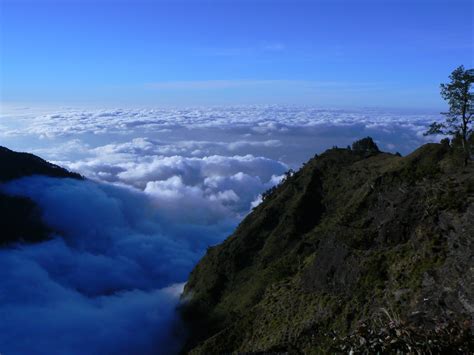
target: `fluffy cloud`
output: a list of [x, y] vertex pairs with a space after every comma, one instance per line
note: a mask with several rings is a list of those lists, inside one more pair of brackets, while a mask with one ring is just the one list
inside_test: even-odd
[[[62, 136], [74, 136], [80, 134], [125, 134], [132, 132], [164, 133], [168, 133], [180, 128], [193, 129], [202, 128], [237, 129], [242, 128], [261, 133], [265, 133], [273, 131], [288, 131], [294, 128], [305, 127], [362, 125], [368, 129], [379, 127], [388, 131], [394, 128], [414, 129], [423, 128], [432, 121], [441, 119], [437, 112], [416, 112], [376, 109], [326, 109], [306, 107], [286, 106], [241, 106], [239, 107], [222, 107], [166, 109], [137, 109], [83, 110], [70, 108], [58, 110], [53, 110], [37, 112], [31, 109], [10, 111], [2, 115], [4, 129], [1, 134], [7, 136], [15, 135], [22, 136], [31, 134], [47, 138], [52, 138]], [[21, 122], [12, 123], [15, 118], [19, 118]]]
[[[178, 343], [172, 334], [177, 321], [174, 311], [182, 286], [189, 272], [207, 247], [223, 239], [239, 221], [217, 207], [215, 212], [208, 200], [204, 200], [199, 189], [188, 188], [176, 177], [166, 180], [159, 186], [149, 185], [150, 195], [134, 189], [78, 180], [31, 177], [12, 182], [1, 188], [6, 192], [30, 197], [41, 206], [45, 222], [62, 233], [49, 241], [32, 245], [20, 245], [0, 250], [0, 313], [2, 320], [0, 324], [0, 344], [4, 353], [36, 353], [101, 354], [158, 353], [168, 354], [176, 351]], [[177, 207], [173, 200], [184, 196], [188, 204]], [[236, 197], [223, 192], [219, 197], [224, 202]], [[197, 209], [199, 214], [191, 213], [190, 209]], [[183, 195], [177, 198], [176, 193], [181, 191]]]
[[264, 181], [268, 181], [276, 172], [283, 174], [286, 165], [263, 157], [255, 157], [248, 155], [246, 156], [235, 156], [231, 157], [219, 156], [213, 156], [201, 158], [185, 158], [180, 156], [164, 157], [154, 157], [144, 162], [133, 163], [128, 166], [128, 169], [117, 174], [118, 178], [124, 181], [140, 185], [145, 181], [166, 179], [172, 176], [180, 175], [187, 184], [195, 184], [208, 177], [224, 176], [228, 176], [243, 172], [253, 176], [257, 176]]
[[125, 143], [105, 145], [89, 150], [89, 157], [72, 162], [56, 161], [61, 165], [65, 166], [72, 170], [77, 171], [94, 180], [105, 181], [135, 187], [152, 196], [156, 204], [167, 205], [171, 211], [185, 204], [191, 214], [201, 211], [210, 219], [223, 215], [243, 217], [251, 208], [251, 204], [260, 193], [274, 185], [288, 168], [286, 164], [267, 158], [250, 155], [241, 156], [237, 155], [233, 156], [214, 155], [201, 157], [173, 155], [171, 156], [157, 155], [163, 145], [159, 143], [145, 138], [137, 138]]
[[[94, 162], [91, 155], [108, 156], [111, 163], [113, 157], [117, 161], [131, 155], [196, 157], [200, 158], [217, 155], [262, 156], [283, 162], [295, 169], [313, 155], [334, 145], [345, 146], [362, 137], [370, 135], [377, 141], [382, 149], [406, 154], [421, 144], [440, 137], [424, 137], [423, 133], [430, 122], [441, 119], [438, 112], [371, 109], [329, 109], [289, 106], [240, 106], [235, 107], [166, 108], [158, 109], [115, 109], [89, 110], [73, 108], [47, 109], [42, 110], [26, 108], [4, 110], [0, 116], [1, 135], [5, 144], [14, 149], [30, 151], [50, 160], [54, 160], [61, 164], [84, 162], [91, 166], [95, 164], [93, 170], [106, 161]], [[102, 171], [100, 178], [108, 181], [117, 176], [117, 172]], [[81, 165], [87, 171], [91, 170], [85, 165]]]
[[33, 245], [19, 245], [0, 250], [0, 351], [7, 353], [48, 353], [88, 354], [173, 353], [179, 346], [175, 333], [179, 326], [174, 310], [187, 275], [207, 247], [223, 240], [250, 209], [261, 203], [260, 193], [279, 182], [284, 171], [298, 166], [316, 153], [334, 145], [344, 146], [363, 136], [372, 135], [382, 149], [406, 153], [427, 140], [422, 134], [429, 122], [438, 119], [438, 114], [397, 112], [377, 110], [334, 110], [303, 107], [247, 107], [215, 108], [81, 110], [72, 108], [35, 110], [21, 109], [0, 115], [0, 134], [4, 143], [13, 149], [32, 152], [86, 176], [93, 181], [58, 180], [38, 177], [22, 179], [1, 187], [10, 193], [32, 197], [42, 208], [44, 221], [61, 233], [49, 241]]
[[[51, 353], [51, 348], [63, 353], [154, 354], [158, 351], [164, 354], [177, 352], [180, 344], [179, 323], [174, 310], [179, 301], [179, 294], [189, 272], [208, 247], [222, 241], [257, 201], [261, 192], [278, 183], [287, 166], [271, 159], [249, 155], [192, 157], [155, 155], [158, 143], [145, 139], [134, 139], [122, 144], [108, 144], [88, 151], [88, 157], [68, 164], [72, 168], [98, 181], [82, 181], [36, 177], [20, 179], [1, 187], [7, 193], [31, 197], [42, 209], [44, 222], [62, 233], [50, 241], [33, 245], [20, 245], [0, 251], [0, 271], [3, 283], [0, 287], [0, 313], [4, 321], [0, 326], [0, 344], [3, 351], [15, 353]], [[82, 145], [75, 141], [67, 145], [78, 148]], [[34, 291], [24, 285], [34, 285]]]

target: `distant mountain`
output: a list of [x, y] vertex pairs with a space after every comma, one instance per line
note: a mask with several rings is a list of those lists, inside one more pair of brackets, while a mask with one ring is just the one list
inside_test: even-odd
[[39, 157], [29, 153], [15, 152], [9, 149], [0, 146], [0, 182], [4, 182], [22, 177], [34, 175], [43, 175], [53, 177], [83, 179], [80, 174], [70, 172], [63, 168], [48, 162]]
[[[0, 191], [0, 245], [8, 243], [21, 241], [34, 242], [43, 240], [47, 238], [51, 231], [45, 226], [41, 220], [41, 212], [34, 202], [28, 198], [9, 196]], [[23, 177], [34, 175], [43, 175], [52, 177], [82, 179], [79, 174], [72, 173], [56, 165], [50, 163], [32, 154], [14, 152], [4, 147], [0, 147], [0, 184]]]
[[396, 353], [397, 349], [405, 353], [468, 353], [473, 349], [474, 281], [474, 165], [462, 166], [456, 152], [446, 143], [425, 145], [406, 157], [380, 152], [370, 138], [354, 143], [353, 149], [331, 149], [307, 162], [301, 170], [290, 176], [279, 186], [265, 195], [264, 201], [247, 216], [232, 235], [220, 245], [210, 248], [191, 274], [183, 296], [182, 316], [190, 329], [190, 336], [183, 352], [194, 354], [245, 353], [293, 353], [298, 354], [339, 353]]

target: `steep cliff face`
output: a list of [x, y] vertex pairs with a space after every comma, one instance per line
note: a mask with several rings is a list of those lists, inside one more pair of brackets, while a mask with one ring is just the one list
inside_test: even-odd
[[[0, 245], [12, 242], [25, 241], [32, 242], [44, 240], [52, 232], [41, 222], [41, 214], [34, 202], [27, 198], [10, 196], [0, 192]], [[36, 175], [43, 175], [53, 177], [83, 179], [79, 174], [72, 173], [60, 167], [50, 163], [32, 154], [15, 152], [0, 146], [0, 184], [16, 179], [27, 176]]]
[[[343, 338], [360, 330], [361, 324], [373, 330], [388, 317], [390, 322], [409, 326], [423, 339], [436, 334], [441, 324], [456, 324], [449, 332], [458, 332], [442, 346], [458, 347], [461, 352], [471, 345], [474, 310], [474, 164], [463, 168], [447, 144], [427, 144], [408, 156], [402, 157], [373, 150], [357, 151], [346, 149], [332, 149], [313, 159], [271, 193], [239, 226], [233, 235], [220, 245], [211, 248], [192, 272], [185, 289], [182, 314], [190, 329], [190, 337], [184, 351], [197, 354], [240, 352], [267, 352], [314, 353], [343, 351]], [[449, 344], [456, 337], [460, 344]]]

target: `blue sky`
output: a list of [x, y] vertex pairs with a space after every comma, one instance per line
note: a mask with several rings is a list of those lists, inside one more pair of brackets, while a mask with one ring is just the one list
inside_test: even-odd
[[49, 1], [1, 0], [1, 65], [0, 78], [2, 103], [41, 104], [67, 104], [136, 106], [173, 105], [294, 104], [340, 107], [378, 106], [383, 107], [437, 109], [445, 106], [439, 96], [439, 83], [445, 81], [450, 72], [458, 65], [473, 66], [473, 10], [471, 2], [454, 0], [344, 1], [198, 1], [85, 1], [63, 0]]

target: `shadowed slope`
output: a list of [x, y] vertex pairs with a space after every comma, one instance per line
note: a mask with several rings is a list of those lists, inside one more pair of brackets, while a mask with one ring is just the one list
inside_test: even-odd
[[[32, 242], [44, 240], [48, 236], [51, 231], [45, 226], [41, 220], [41, 214], [35, 203], [28, 198], [9, 196], [0, 192], [0, 245], [11, 242], [24, 241]], [[14, 152], [4, 147], [0, 147], [0, 184], [5, 182], [23, 177], [34, 175], [44, 175], [52, 177], [83, 179], [79, 174], [72, 173], [56, 165], [50, 163], [32, 154]]]
[[434, 329], [439, 322], [472, 322], [474, 291], [473, 259], [474, 171], [472, 164], [466, 168], [458, 167], [448, 145], [428, 144], [404, 158], [374, 150], [361, 152], [347, 149], [332, 149], [313, 159], [276, 189], [242, 222], [233, 235], [220, 245], [210, 249], [193, 271], [186, 286], [184, 297], [188, 302], [183, 308], [183, 316], [190, 326], [191, 336], [186, 349], [192, 353], [263, 352], [283, 351], [312, 353], [335, 351], [334, 333], [342, 337], [356, 330], [361, 321], [375, 319], [383, 308], [421, 329]]
[[44, 175], [52, 177], [57, 177], [82, 178], [79, 174], [70, 172], [65, 169], [46, 161], [35, 155], [27, 153], [15, 152], [0, 146], [0, 182], [4, 182], [22, 177], [34, 175]]

